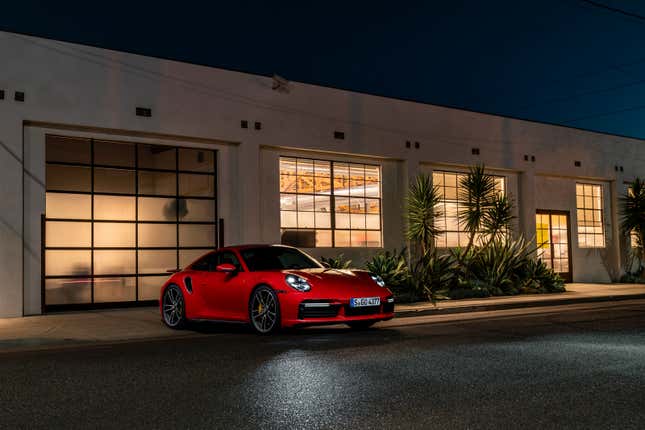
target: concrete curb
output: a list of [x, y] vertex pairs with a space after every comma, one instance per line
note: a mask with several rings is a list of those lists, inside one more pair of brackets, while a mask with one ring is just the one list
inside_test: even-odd
[[395, 311], [395, 318], [417, 317], [422, 316], [450, 314], [466, 313], [487, 311], [552, 306], [587, 303], [608, 302], [641, 299], [645, 299], [645, 294], [632, 294], [630, 295], [625, 295], [590, 297], [586, 297], [559, 299], [547, 299], [525, 302], [516, 302], [489, 304], [481, 304], [469, 306], [465, 306], [441, 308], [432, 307], [431, 305], [426, 309]]

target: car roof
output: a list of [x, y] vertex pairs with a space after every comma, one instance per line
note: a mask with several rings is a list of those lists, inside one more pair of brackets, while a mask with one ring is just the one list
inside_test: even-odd
[[239, 251], [247, 249], [256, 248], [280, 247], [287, 248], [292, 248], [292, 247], [279, 244], [242, 244], [240, 245], [233, 245], [224, 247], [217, 249], [217, 251], [228, 250], [237, 250]]

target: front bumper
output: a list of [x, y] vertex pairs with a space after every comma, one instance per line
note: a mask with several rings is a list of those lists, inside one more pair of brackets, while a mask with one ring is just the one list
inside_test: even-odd
[[282, 321], [282, 325], [286, 327], [309, 325], [340, 324], [347, 322], [366, 320], [375, 321], [382, 321], [392, 319], [394, 315], [394, 301], [392, 296], [385, 296], [381, 298], [381, 305], [375, 306], [353, 308], [349, 306], [350, 299], [314, 299], [308, 298], [304, 299], [301, 297], [297, 300], [281, 300]]

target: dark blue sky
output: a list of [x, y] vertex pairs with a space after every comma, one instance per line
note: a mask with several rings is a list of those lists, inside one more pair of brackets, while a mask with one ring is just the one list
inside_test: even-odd
[[[288, 79], [529, 119], [645, 138], [645, 21], [586, 4], [583, 0], [450, 0], [417, 2], [285, 1], [167, 2], [15, 1], [6, 0], [0, 19], [0, 29], [161, 57], [269, 75], [277, 73]], [[645, 1], [617, 0], [597, 0], [606, 5], [645, 16]]]

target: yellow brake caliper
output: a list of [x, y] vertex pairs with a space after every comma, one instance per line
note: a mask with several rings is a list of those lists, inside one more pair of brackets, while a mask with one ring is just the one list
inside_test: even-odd
[[258, 306], [258, 313], [261, 314], [262, 312], [263, 307], [261, 303], [259, 303]]

